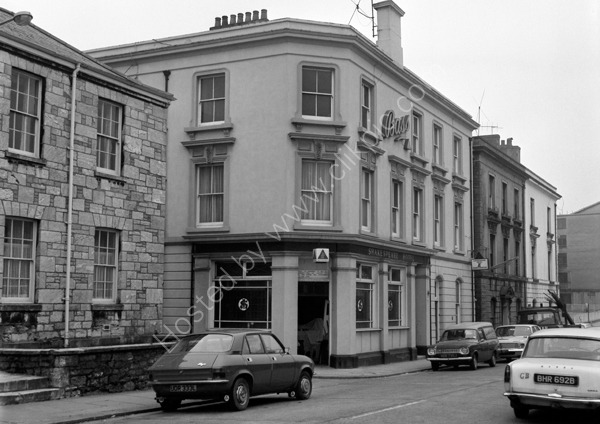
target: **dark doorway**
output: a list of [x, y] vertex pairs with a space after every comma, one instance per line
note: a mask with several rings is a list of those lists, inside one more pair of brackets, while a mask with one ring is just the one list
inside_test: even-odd
[[329, 282], [298, 282], [298, 353], [309, 356], [314, 360], [316, 364], [328, 364], [329, 355], [328, 350], [329, 328]]

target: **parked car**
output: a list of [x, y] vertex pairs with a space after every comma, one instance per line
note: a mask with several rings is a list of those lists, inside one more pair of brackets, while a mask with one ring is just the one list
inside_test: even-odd
[[496, 333], [499, 339], [498, 358], [501, 359], [505, 359], [508, 361], [515, 359], [520, 358], [524, 349], [528, 337], [533, 333], [542, 329], [537, 325], [518, 324], [514, 325], [504, 325], [496, 328]]
[[541, 330], [530, 335], [521, 358], [507, 364], [504, 375], [505, 395], [509, 400], [517, 418], [527, 418], [530, 409], [553, 408], [600, 409], [600, 328], [558, 328]]
[[580, 322], [570, 325], [565, 326], [568, 327], [573, 327], [584, 328], [588, 328], [592, 327], [592, 324], [587, 322]]
[[462, 365], [468, 365], [472, 370], [476, 370], [480, 362], [486, 362], [493, 368], [496, 364], [498, 343], [498, 339], [491, 323], [487, 322], [472, 322], [468, 323], [455, 324], [448, 327], [443, 333], [439, 341], [435, 344], [428, 347], [426, 357], [431, 363], [432, 370], [437, 371], [441, 365], [451, 365], [455, 367]]
[[306, 356], [290, 354], [275, 335], [266, 330], [252, 331], [236, 330], [218, 331], [214, 330], [184, 337], [169, 351], [163, 355], [149, 368], [151, 385], [156, 393], [156, 399], [164, 411], [175, 411], [184, 399], [221, 399], [229, 403], [234, 409], [243, 410], [247, 408], [251, 396], [272, 393], [286, 393], [290, 396], [302, 400], [308, 399], [312, 392], [312, 378], [314, 374], [314, 361]]

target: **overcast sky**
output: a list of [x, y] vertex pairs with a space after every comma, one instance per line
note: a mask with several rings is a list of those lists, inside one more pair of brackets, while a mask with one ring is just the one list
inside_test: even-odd
[[[600, 0], [394, 0], [405, 12], [402, 22], [404, 65], [470, 114], [481, 124], [480, 134], [499, 133], [502, 139], [513, 137], [513, 143], [521, 147], [521, 163], [555, 187], [562, 197], [558, 202], [558, 213], [571, 213], [600, 201]], [[288, 17], [352, 25], [372, 40], [372, 21], [356, 10], [357, 2], [364, 14], [371, 15], [371, 0], [365, 0], [109, 0], [95, 1], [73, 0], [1, 0], [0, 6], [14, 12], [25, 10], [34, 14], [33, 23], [75, 47], [82, 50], [205, 31], [214, 24], [214, 17], [267, 8], [270, 20]]]

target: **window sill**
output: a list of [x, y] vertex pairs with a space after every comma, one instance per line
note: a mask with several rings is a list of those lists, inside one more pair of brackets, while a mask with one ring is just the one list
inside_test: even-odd
[[307, 225], [299, 223], [295, 223], [293, 229], [299, 231], [311, 231], [334, 232], [342, 232], [343, 228], [340, 226], [329, 225], [327, 226], [311, 225]]
[[210, 124], [200, 126], [192, 127], [187, 127], [183, 129], [193, 141], [197, 133], [203, 133], [213, 131], [222, 131], [225, 137], [229, 137], [229, 134], [234, 127], [232, 123], [227, 121], [219, 124], [209, 125]]
[[301, 132], [303, 127], [303, 126], [307, 125], [327, 127], [334, 127], [336, 134], [341, 134], [342, 130], [346, 127], [347, 123], [343, 121], [329, 120], [325, 120], [313, 119], [302, 117], [296, 117], [291, 120], [292, 124], [296, 127], [296, 131]]
[[418, 241], [414, 240], [412, 241], [412, 245], [420, 247], [427, 247], [426, 243], [422, 241]]
[[123, 186], [125, 185], [125, 179], [119, 176], [103, 172], [96, 169], [94, 174], [97, 179], [105, 179], [110, 181], [116, 184]]
[[456, 255], [465, 256], [466, 254], [467, 253], [463, 250], [458, 249], [454, 249], [453, 252]]
[[220, 227], [216, 227], [194, 228], [190, 228], [186, 229], [186, 234], [189, 236], [193, 236], [198, 234], [215, 233], [226, 233], [230, 231], [230, 228], [227, 226], [218, 226]]
[[24, 155], [11, 151], [6, 151], [5, 155], [9, 163], [24, 164], [24, 165], [44, 167], [47, 165], [47, 161], [41, 158]]
[[8, 303], [0, 303], [0, 312], [39, 312], [42, 310], [42, 305], [38, 304]]
[[408, 326], [392, 326], [388, 327], [388, 330], [410, 330], [410, 327]]
[[359, 332], [380, 332], [383, 330], [380, 328], [357, 328], [356, 331]]
[[108, 304], [94, 303], [91, 306], [91, 310], [94, 311], [121, 311], [124, 309], [124, 305], [122, 304], [106, 303]]
[[390, 239], [390, 241], [396, 242], [398, 243], [407, 244], [407, 240], [405, 238], [401, 237], [391, 236]]

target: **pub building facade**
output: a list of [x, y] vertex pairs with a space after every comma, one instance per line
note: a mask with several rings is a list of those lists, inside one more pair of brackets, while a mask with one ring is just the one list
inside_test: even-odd
[[413, 359], [450, 324], [473, 319], [470, 243], [470, 178], [469, 137], [478, 124], [465, 112], [403, 65], [399, 26], [404, 13], [392, 0], [375, 3], [378, 25], [377, 45], [350, 26], [286, 18], [269, 21], [266, 9], [216, 18], [214, 27], [200, 33], [92, 50], [88, 54], [140, 81], [173, 94], [176, 99], [169, 108], [168, 175], [163, 318], [163, 334], [174, 336], [214, 328], [269, 328], [294, 352], [309, 353], [317, 362], [343, 368]]

